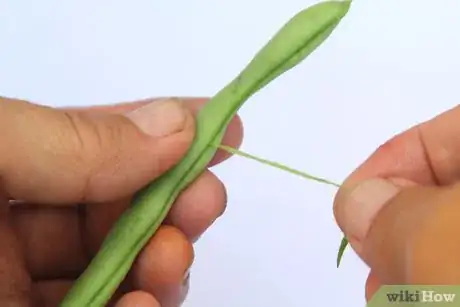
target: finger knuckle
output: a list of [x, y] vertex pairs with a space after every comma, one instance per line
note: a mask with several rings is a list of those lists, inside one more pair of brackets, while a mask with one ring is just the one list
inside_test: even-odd
[[81, 173], [83, 189], [82, 195], [87, 195], [94, 177], [109, 165], [117, 166], [120, 154], [120, 140], [126, 137], [123, 127], [120, 123], [117, 116], [93, 115], [80, 112], [63, 112], [63, 120], [65, 127], [64, 131], [69, 131], [62, 136], [71, 148], [69, 155], [73, 158], [76, 171]]

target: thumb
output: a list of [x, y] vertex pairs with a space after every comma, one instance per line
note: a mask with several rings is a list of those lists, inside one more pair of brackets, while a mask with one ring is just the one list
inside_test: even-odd
[[126, 114], [114, 114], [86, 111], [65, 111], [21, 101], [0, 98], [0, 174], [1, 192], [11, 199], [50, 204], [57, 203], [98, 202], [114, 200], [131, 195], [177, 163], [187, 151], [193, 139], [194, 133], [194, 121], [190, 112], [179, 100], [160, 100], [154, 101]]
[[371, 179], [351, 186], [344, 186], [338, 193], [335, 200], [335, 213], [337, 221], [357, 253], [370, 267], [374, 276], [378, 279], [381, 284], [460, 284], [460, 267], [457, 262], [460, 257], [460, 243], [458, 239], [460, 234], [460, 184], [443, 187], [425, 187], [396, 179]]

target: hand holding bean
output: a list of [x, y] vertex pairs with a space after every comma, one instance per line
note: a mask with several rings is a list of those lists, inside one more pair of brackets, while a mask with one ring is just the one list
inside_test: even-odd
[[[181, 159], [191, 144], [195, 131], [194, 113], [206, 103], [207, 99], [153, 100], [102, 107], [79, 109], [53, 109], [18, 100], [0, 98], [0, 183], [0, 291], [0, 306], [31, 307], [29, 306], [56, 307], [98, 250], [106, 234], [123, 211], [129, 207], [132, 195], [140, 188], [169, 169]], [[118, 301], [118, 306], [147, 306], [178, 307], [188, 290], [188, 270], [193, 261], [193, 243], [224, 212], [226, 200], [225, 186], [207, 169], [196, 181], [183, 192], [174, 204], [165, 221], [143, 249], [122, 285], [111, 300], [111, 307]], [[236, 116], [231, 122], [224, 137], [223, 143], [237, 148], [242, 140], [242, 125]], [[214, 165], [228, 158], [227, 153], [218, 151], [209, 165]]]
[[460, 108], [458, 106], [432, 119], [409, 129], [384, 144], [344, 182], [335, 199], [335, 216], [355, 252], [361, 257], [370, 268], [371, 272], [366, 283], [366, 294], [368, 301], [381, 285], [419, 284], [438, 285], [460, 285], [460, 183]]
[[114, 292], [126, 276], [138, 254], [158, 228], [170, 210], [172, 205], [181, 192], [196, 180], [204, 171], [221, 143], [227, 127], [237, 112], [250, 97], [281, 75], [300, 63], [330, 36], [348, 12], [351, 4], [350, 0], [341, 1], [337, 0], [319, 3], [299, 12], [286, 23], [254, 57], [236, 77], [212, 97], [197, 115], [195, 137], [188, 151], [178, 164], [162, 176], [142, 188], [136, 195], [130, 208], [124, 212], [111, 229], [97, 253], [86, 269], [79, 277], [60, 305], [61, 307], [102, 306], [111, 298]]
[[[225, 139], [239, 108], [253, 95], [272, 81], [301, 62], [328, 38], [349, 10], [351, 2], [335, 0], [316, 4], [300, 12], [284, 25], [235, 78], [209, 100], [196, 116], [196, 122], [180, 102], [164, 101], [145, 105], [122, 116], [109, 111], [104, 113], [102, 109], [57, 111], [49, 108], [43, 108], [22, 102], [9, 100], [2, 106], [8, 118], [4, 130], [12, 129], [5, 144], [21, 152], [8, 155], [5, 163], [10, 167], [3, 177], [5, 200], [12, 199], [21, 201], [14, 204], [14, 208], [30, 207], [32, 203], [59, 205], [73, 203], [105, 203], [123, 199], [123, 204], [104, 229], [106, 236], [99, 236], [99, 244], [80, 242], [82, 255], [72, 269], [72, 278], [78, 277], [61, 302], [60, 307], [97, 307], [106, 305], [117, 291], [126, 288], [122, 282], [134, 280], [134, 286], [147, 291], [138, 294], [153, 302], [155, 298], [148, 293], [154, 293], [164, 307], [177, 305], [180, 301], [165, 300], [151, 288], [154, 283], [144, 277], [137, 267], [148, 266], [151, 260], [162, 255], [144, 256], [155, 238], [164, 233], [163, 222], [177, 220], [173, 204], [178, 202], [208, 174], [207, 168], [216, 156], [219, 147]], [[73, 213], [84, 217], [83, 221], [74, 221], [78, 226], [80, 236], [87, 235], [87, 225], [108, 217], [103, 214], [98, 217], [89, 209], [97, 206], [81, 206]], [[132, 292], [120, 300], [121, 306], [134, 304]], [[26, 264], [19, 273], [27, 280]], [[191, 249], [185, 244], [181, 247], [189, 254]], [[38, 144], [46, 149], [27, 148]], [[37, 130], [29, 131], [25, 128], [35, 125]], [[25, 123], [16, 124], [15, 119], [22, 119]], [[31, 117], [24, 120], [23, 112]], [[177, 290], [171, 297], [179, 297]], [[16, 142], [23, 139], [26, 144]], [[73, 139], [67, 136], [73, 132]], [[18, 295], [30, 299], [28, 295]], [[184, 254], [176, 251], [172, 254]], [[120, 111], [124, 106], [115, 109]]]

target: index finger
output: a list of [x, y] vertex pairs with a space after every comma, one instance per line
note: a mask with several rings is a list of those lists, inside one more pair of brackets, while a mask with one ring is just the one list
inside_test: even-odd
[[[457, 106], [431, 119], [397, 135], [382, 145], [359, 167], [346, 179], [340, 190], [347, 189], [354, 186], [363, 181], [374, 178], [401, 178], [423, 186], [443, 186], [458, 181], [460, 174], [460, 107]], [[341, 202], [336, 197], [334, 204], [334, 214], [339, 226], [343, 229], [348, 221], [345, 213], [347, 209], [347, 203]], [[370, 297], [380, 286], [376, 276], [371, 273], [368, 282], [367, 296]]]
[[369, 179], [381, 178], [385, 179], [392, 178], [399, 178], [423, 186], [447, 185], [458, 180], [460, 176], [460, 162], [459, 158], [460, 148], [460, 107], [456, 106], [428, 121], [415, 126], [391, 139], [378, 148], [370, 157], [347, 178], [338, 192], [334, 201], [334, 215], [339, 226], [344, 232], [348, 225], [356, 224], [352, 219], [353, 213], [349, 212], [354, 210], [349, 208], [350, 204], [339, 200], [341, 192], [350, 190], [360, 183]]
[[[391, 139], [382, 145], [359, 167], [345, 180], [337, 195], [342, 191], [350, 188], [365, 180], [375, 178], [401, 178], [417, 184], [426, 186], [435, 185], [447, 185], [458, 180], [460, 176], [460, 106], [456, 106], [428, 121], [415, 126]], [[334, 214], [339, 226], [343, 230], [348, 221], [345, 213], [347, 204], [339, 201], [336, 196], [334, 203]]]

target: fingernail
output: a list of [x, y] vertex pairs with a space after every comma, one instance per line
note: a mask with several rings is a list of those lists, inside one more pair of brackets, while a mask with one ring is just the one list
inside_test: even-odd
[[143, 106], [125, 115], [145, 133], [154, 137], [163, 137], [182, 131], [185, 127], [187, 119], [187, 112], [188, 112], [180, 101], [176, 99], [164, 99], [160, 100], [157, 100]]
[[202, 237], [202, 234], [201, 234], [199, 235], [198, 235], [192, 238], [191, 242], [194, 244]]
[[372, 179], [362, 182], [350, 189], [345, 188], [337, 194], [336, 205], [342, 213], [340, 221], [346, 236], [354, 243], [356, 249], [360, 243], [364, 240], [371, 225], [375, 217], [380, 210], [390, 200], [400, 191], [400, 187], [385, 179]]
[[183, 280], [183, 285], [185, 285], [189, 282], [190, 274], [190, 268], [185, 272]]
[[189, 291], [190, 285], [190, 272], [188, 272], [183, 282], [180, 293], [180, 300], [179, 298], [180, 304], [179, 303], [180, 307], [185, 301], [187, 297]]

